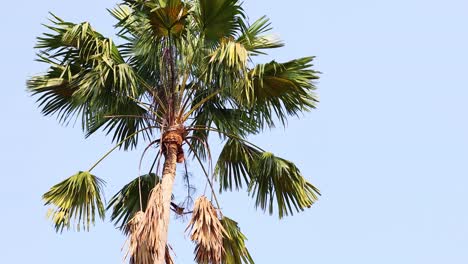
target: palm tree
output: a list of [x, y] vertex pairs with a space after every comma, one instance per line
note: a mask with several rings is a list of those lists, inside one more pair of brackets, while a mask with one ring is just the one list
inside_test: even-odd
[[[285, 126], [287, 118], [315, 108], [317, 102], [312, 81], [318, 78], [318, 72], [311, 69], [313, 57], [301, 58], [282, 63], [274, 61], [256, 65], [253, 60], [268, 50], [284, 46], [281, 41], [269, 34], [270, 22], [265, 16], [249, 24], [239, 0], [125, 0], [109, 12], [117, 19], [116, 26], [121, 45], [95, 31], [87, 22], [77, 24], [65, 21], [52, 14], [48, 31], [37, 39], [38, 60], [49, 65], [48, 72], [31, 78], [27, 83], [29, 91], [36, 96], [43, 115], [55, 115], [63, 124], [80, 117], [87, 137], [100, 129], [111, 136], [117, 145], [86, 171], [81, 171], [51, 188], [43, 197], [46, 205], [50, 205], [50, 216], [58, 232], [74, 227], [88, 230], [97, 216], [103, 218], [106, 210], [111, 210], [111, 219], [128, 237], [128, 252], [130, 263], [172, 263], [167, 240], [171, 211], [177, 215], [192, 215], [188, 229], [196, 245], [195, 260], [199, 263], [254, 263], [245, 245], [245, 239], [236, 222], [222, 214], [216, 193], [246, 187], [255, 201], [255, 206], [272, 214], [277, 211], [279, 218], [310, 207], [316, 200], [320, 192], [303, 177], [300, 171], [292, 162], [274, 155], [247, 141], [247, 137], [279, 124]], [[103, 180], [91, 174], [92, 170], [115, 149], [135, 149], [143, 141], [145, 145], [142, 157], [151, 149], [157, 149], [147, 173], [133, 180], [112, 197], [106, 208], [102, 201]], [[187, 158], [197, 160], [205, 174], [210, 199], [203, 195], [191, 204], [192, 188], [186, 162]], [[172, 191], [178, 163], [183, 163], [186, 169], [187, 197], [180, 204]], [[224, 145], [213, 167], [208, 138], [215, 133]]]

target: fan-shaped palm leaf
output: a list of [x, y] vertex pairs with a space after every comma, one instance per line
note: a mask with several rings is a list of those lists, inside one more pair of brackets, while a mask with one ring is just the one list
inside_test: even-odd
[[237, 189], [241, 188], [244, 182], [248, 185], [250, 182], [251, 175], [251, 170], [256, 160], [260, 157], [262, 152], [257, 148], [252, 146], [240, 139], [230, 138], [225, 144], [220, 154], [215, 168], [215, 172], [218, 177], [220, 184], [220, 190], [230, 190], [234, 187]]
[[103, 220], [105, 212], [101, 197], [101, 189], [104, 182], [100, 179], [86, 171], [81, 171], [76, 174], [61, 182], [55, 185], [47, 192], [43, 195], [43, 199], [46, 205], [52, 205], [48, 213], [54, 223], [57, 232], [62, 231], [66, 227], [69, 229], [74, 219], [78, 231], [81, 227], [88, 231], [91, 224], [94, 224], [95, 220], [96, 210], [99, 217]]
[[280, 219], [287, 214], [293, 214], [294, 210], [299, 211], [311, 206], [317, 199], [320, 191], [307, 181], [302, 175], [296, 166], [291, 162], [273, 155], [249, 143], [242, 139], [231, 137], [226, 143], [222, 150], [215, 168], [215, 172], [218, 176], [222, 190], [242, 187], [242, 181], [248, 184], [250, 193], [255, 199], [255, 205], [272, 214], [276, 205]]
[[[310, 206], [318, 199], [319, 190], [307, 181], [304, 178], [297, 167], [291, 162], [273, 155], [272, 153], [264, 152], [259, 159], [255, 161], [254, 165], [251, 170], [252, 176], [249, 188], [249, 192], [256, 198], [256, 206], [272, 214], [276, 205], [280, 219], [286, 215], [291, 214], [295, 211], [301, 211]], [[274, 201], [276, 198], [276, 204]]]
[[300, 112], [315, 108], [317, 99], [313, 91], [316, 89], [312, 81], [318, 79], [317, 72], [311, 69], [313, 57], [309, 57], [290, 61], [285, 63], [278, 63], [274, 61], [266, 64], [259, 64], [250, 73], [251, 83], [251, 87], [241, 91], [240, 102], [251, 106], [258, 118], [263, 119], [272, 125], [274, 116], [278, 117], [281, 122], [285, 124], [287, 116], [296, 115]]
[[[39, 96], [38, 100], [45, 115], [57, 114], [62, 122], [67, 122], [73, 117], [77, 117], [81, 115], [84, 127], [88, 135], [93, 133], [106, 122], [107, 133], [114, 133], [114, 140], [119, 141], [143, 127], [145, 119], [123, 118], [103, 118], [104, 115], [118, 115], [127, 114], [144, 116], [146, 111], [130, 100], [128, 96], [137, 97], [143, 91], [139, 84], [139, 80], [132, 67], [125, 63], [117, 48], [110, 39], [105, 38], [91, 27], [88, 23], [74, 24], [53, 16], [52, 26], [47, 26], [52, 32], [40, 37], [36, 47], [41, 50], [39, 60], [51, 65], [49, 71], [44, 75], [31, 78], [27, 84], [32, 93]], [[138, 134], [123, 145], [124, 149], [135, 146], [138, 138]]]

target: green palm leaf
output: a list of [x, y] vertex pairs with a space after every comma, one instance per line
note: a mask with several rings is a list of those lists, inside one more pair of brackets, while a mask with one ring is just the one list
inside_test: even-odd
[[315, 108], [318, 101], [317, 97], [314, 92], [316, 88], [313, 81], [319, 78], [318, 72], [311, 69], [313, 56], [294, 60], [284, 63], [278, 63], [274, 61], [264, 64], [257, 65], [250, 73], [250, 82], [247, 87], [242, 88], [238, 97], [240, 103], [252, 109], [257, 118], [272, 126], [276, 116], [281, 122], [284, 125], [288, 116], [297, 115], [302, 112]]
[[246, 237], [240, 230], [238, 223], [229, 218], [224, 216], [221, 220], [221, 223], [225, 230], [226, 234], [223, 238], [223, 248], [224, 250], [222, 258], [222, 264], [255, 264], [248, 250], [245, 245]]
[[254, 165], [254, 163], [261, 155], [261, 151], [239, 139], [229, 138], [225, 144], [221, 152], [215, 167], [215, 173], [218, 177], [220, 184], [220, 191], [225, 190], [232, 190], [233, 186], [237, 190], [243, 186], [243, 182], [248, 185], [251, 179], [251, 169]]
[[167, 0], [165, 1], [160, 1], [160, 5], [152, 9], [149, 16], [153, 31], [155, 35], [163, 37], [164, 36], [179, 36], [184, 29], [186, 21], [185, 20], [188, 14], [188, 9], [181, 0]]
[[241, 28], [242, 34], [238, 37], [237, 42], [241, 43], [250, 53], [250, 55], [267, 54], [262, 50], [269, 49], [278, 48], [284, 46], [283, 42], [275, 36], [267, 34], [266, 33], [271, 30], [271, 24], [266, 16], [262, 16], [262, 17], [255, 21], [252, 25], [248, 26], [241, 24]]
[[[40, 49], [39, 60], [50, 65], [49, 71], [45, 74], [31, 78], [27, 83], [29, 90], [38, 97], [38, 101], [45, 115], [57, 115], [60, 121], [68, 123], [72, 118], [81, 116], [83, 127], [87, 132], [88, 136], [104, 126], [107, 133], [114, 133], [113, 141], [120, 141], [146, 125], [144, 117], [146, 111], [133, 102], [129, 97], [139, 97], [143, 90], [140, 86], [138, 77], [131, 66], [125, 63], [118, 49], [110, 39], [105, 38], [91, 27], [88, 23], [74, 24], [53, 16], [52, 25], [47, 27], [52, 31], [39, 38], [36, 48]], [[132, 118], [104, 118], [105, 115], [134, 115], [143, 117], [138, 119]], [[123, 145], [124, 149], [136, 146], [138, 134]]]
[[206, 39], [215, 42], [224, 37], [233, 37], [239, 29], [238, 20], [244, 18], [245, 16], [244, 12], [238, 0], [198, 0], [198, 9], [195, 17], [201, 32], [203, 32]]
[[104, 208], [101, 197], [101, 191], [104, 181], [89, 173], [80, 171], [76, 174], [54, 186], [47, 192], [42, 197], [46, 205], [52, 205], [48, 214], [54, 223], [57, 232], [62, 232], [65, 227], [69, 229], [73, 220], [75, 221], [76, 227], [79, 231], [81, 227], [88, 231], [91, 223], [94, 224], [96, 211], [100, 218], [104, 220]]
[[[124, 229], [126, 225], [138, 211], [145, 211], [149, 197], [150, 192], [159, 181], [159, 177], [152, 173], [148, 174], [136, 178], [127, 184], [112, 197], [107, 206], [106, 210], [112, 210], [111, 219], [118, 228], [122, 230]], [[139, 193], [139, 180], [141, 184], [141, 199]], [[142, 208], [140, 208], [140, 198], [142, 203]]]
[[230, 190], [234, 187], [237, 189], [241, 188], [243, 183], [247, 183], [249, 192], [255, 199], [255, 206], [272, 214], [277, 207], [279, 217], [281, 218], [296, 211], [301, 211], [311, 206], [318, 198], [320, 194], [319, 190], [306, 180], [302, 175], [298, 168], [291, 162], [273, 155], [272, 153], [266, 152], [242, 139], [237, 139], [230, 137], [224, 146], [219, 157], [215, 168], [215, 172], [219, 180], [221, 190]]
[[249, 188], [249, 191], [255, 199], [255, 205], [268, 212], [273, 215], [275, 205], [277, 208], [279, 217], [287, 216], [295, 211], [299, 212], [311, 206], [318, 198], [320, 194], [319, 190], [307, 181], [304, 178], [297, 167], [291, 162], [273, 155], [272, 153], [264, 152], [259, 159], [256, 160], [252, 169], [252, 176]]
[[[88, 137], [100, 129], [105, 130], [106, 135], [113, 134], [112, 142], [117, 142], [126, 141], [120, 146], [125, 150], [137, 147], [137, 145], [141, 134], [136, 132], [146, 128], [151, 127], [154, 121], [148, 117], [148, 111], [140, 106], [141, 105], [130, 99], [119, 102], [109, 107], [98, 109], [93, 113], [90, 113], [86, 118], [87, 131], [86, 136]], [[152, 130], [146, 130], [142, 132], [144, 139], [148, 138], [152, 134]]]

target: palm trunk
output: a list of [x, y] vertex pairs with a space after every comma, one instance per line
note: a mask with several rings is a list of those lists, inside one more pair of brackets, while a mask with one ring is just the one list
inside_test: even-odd
[[162, 181], [161, 185], [163, 214], [162, 219], [163, 221], [158, 230], [159, 234], [158, 236], [160, 239], [159, 247], [156, 252], [164, 253], [162, 254], [157, 254], [154, 264], [165, 264], [165, 259], [164, 252], [166, 252], [166, 247], [168, 235], [169, 226], [170, 218], [170, 207], [173, 185], [175, 177], [176, 171], [176, 165], [177, 159], [178, 147], [176, 143], [167, 143], [166, 146], [165, 160], [163, 170]]

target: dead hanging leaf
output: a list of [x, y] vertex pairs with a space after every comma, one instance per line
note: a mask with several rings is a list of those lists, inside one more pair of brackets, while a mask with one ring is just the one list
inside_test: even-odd
[[153, 264], [154, 260], [153, 258], [154, 254], [154, 250], [147, 245], [146, 240], [140, 238], [138, 231], [142, 226], [145, 213], [139, 210], [134, 216], [128, 223], [125, 229], [125, 232], [128, 236], [128, 241], [127, 239], [128, 247], [125, 257], [126, 258], [130, 256], [129, 264]]
[[158, 183], [156, 186], [151, 192], [145, 212], [138, 211], [128, 223], [125, 229], [125, 234], [129, 236], [128, 240], [128, 249], [126, 257], [130, 256], [130, 264], [154, 264], [154, 259], [160, 254], [164, 254], [165, 262], [167, 264], [174, 264], [169, 251], [169, 247], [167, 244], [164, 252], [157, 252], [158, 247], [161, 243], [158, 230], [159, 226], [162, 222], [163, 210], [160, 202], [162, 198], [161, 195], [161, 187]]
[[191, 220], [186, 230], [190, 229], [191, 234], [190, 239], [196, 243], [195, 252], [194, 250], [196, 263], [211, 264], [221, 264], [223, 252], [223, 238], [226, 233], [219, 219], [217, 211], [209, 200], [205, 196], [201, 196], [196, 200]]
[[159, 183], [151, 192], [144, 215], [141, 224], [137, 230], [136, 230], [139, 241], [144, 241], [145, 245], [154, 252], [153, 257], [161, 256], [159, 254], [165, 254], [165, 252], [156, 252], [160, 248], [161, 240], [159, 230], [163, 222], [163, 215], [162, 196], [162, 192], [161, 186]]

